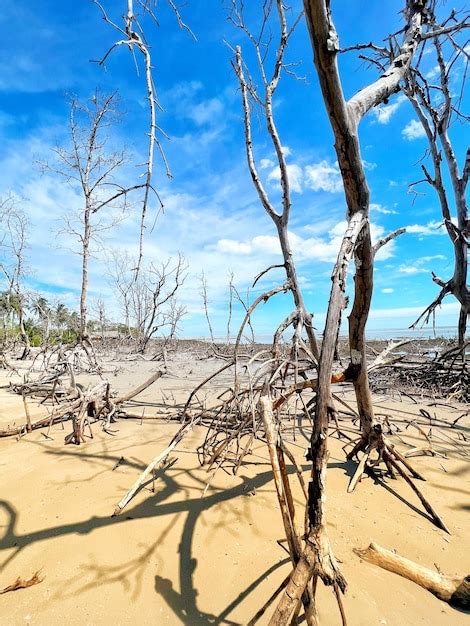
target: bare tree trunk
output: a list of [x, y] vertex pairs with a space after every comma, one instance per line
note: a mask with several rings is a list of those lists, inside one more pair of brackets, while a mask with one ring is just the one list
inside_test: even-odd
[[90, 207], [86, 206], [84, 214], [84, 229], [82, 241], [82, 277], [80, 303], [80, 340], [83, 341], [88, 339], [87, 325], [87, 306], [88, 284], [89, 247], [90, 245], [91, 230], [90, 217]]
[[[405, 74], [418, 43], [421, 27], [423, 7], [410, 0], [406, 3], [406, 17], [408, 22], [404, 42], [392, 64], [376, 82], [362, 89], [349, 100], [345, 100], [337, 66], [338, 38], [331, 16], [329, 3], [325, 0], [304, 0], [305, 13], [309, 29], [316, 67], [324, 100], [335, 138], [335, 148], [343, 181], [348, 213], [348, 223], [356, 214], [363, 214], [364, 221], [355, 252], [356, 268], [353, 306], [349, 319], [350, 364], [347, 370], [347, 377], [354, 383], [365, 446], [369, 442], [374, 426], [374, 414], [368, 379], [365, 346], [365, 328], [368, 317], [373, 288], [373, 267], [374, 253], [371, 242], [369, 218], [369, 208], [370, 196], [362, 160], [358, 135], [358, 126], [363, 116], [373, 107], [382, 102], [397, 89], [399, 82]], [[329, 306], [332, 307], [333, 289]]]
[[348, 210], [348, 223], [332, 278], [332, 285], [319, 364], [315, 419], [308, 458], [313, 462], [307, 509], [309, 521], [309, 531], [304, 552], [295, 569], [270, 622], [271, 626], [287, 624], [294, 608], [311, 578], [314, 586], [319, 576], [326, 585], [333, 585], [343, 615], [338, 589], [345, 590], [346, 584], [333, 555], [326, 530], [325, 490], [331, 373], [338, 327], [344, 303], [346, 272], [349, 260], [355, 251], [356, 259], [355, 296], [349, 323], [349, 332], [351, 359], [348, 374], [353, 379], [360, 415], [364, 447], [369, 445], [374, 426], [374, 415], [368, 381], [365, 348], [365, 326], [369, 311], [373, 285], [373, 267], [374, 251], [371, 244], [369, 221], [369, 191], [361, 158], [357, 129], [362, 116], [372, 107], [381, 102], [397, 89], [398, 83], [406, 71], [419, 39], [423, 6], [408, 0], [405, 13], [408, 23], [403, 44], [395, 61], [379, 80], [360, 91], [347, 103], [344, 98], [336, 61], [338, 39], [330, 14], [329, 0], [304, 0], [305, 13], [309, 29], [316, 67], [326, 107], [335, 137], [335, 147], [343, 180]]
[[18, 318], [20, 334], [24, 347], [23, 351], [20, 357], [21, 361], [22, 360], [26, 359], [30, 352], [30, 344], [29, 337], [26, 331], [24, 323], [24, 314], [23, 305], [21, 301], [21, 296], [17, 296], [20, 298], [18, 309]]
[[[462, 305], [460, 309], [458, 328], [458, 344], [461, 349], [465, 344], [465, 337], [467, 325], [467, 320], [469, 313], [468, 309]], [[463, 359], [465, 359], [465, 353], [462, 354]]]

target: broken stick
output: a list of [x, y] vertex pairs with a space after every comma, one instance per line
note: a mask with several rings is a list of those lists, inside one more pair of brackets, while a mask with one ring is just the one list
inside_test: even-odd
[[470, 607], [470, 576], [460, 577], [446, 576], [417, 564], [388, 550], [372, 542], [367, 549], [354, 549], [354, 551], [361, 559], [397, 574], [419, 585], [440, 599], [455, 607], [464, 608]]

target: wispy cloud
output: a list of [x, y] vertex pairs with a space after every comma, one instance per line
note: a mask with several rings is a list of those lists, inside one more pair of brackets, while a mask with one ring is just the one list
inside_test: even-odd
[[371, 212], [376, 212], [381, 214], [390, 215], [395, 215], [399, 213], [396, 210], [385, 207], [380, 204], [376, 203], [370, 203], [370, 208]]
[[377, 123], [385, 125], [389, 123], [392, 117], [400, 107], [407, 99], [405, 95], [401, 94], [391, 103], [386, 105], [383, 105], [373, 108], [371, 112], [375, 119]]
[[442, 228], [443, 223], [438, 221], [429, 221], [426, 225], [414, 224], [406, 226], [407, 232], [408, 233], [416, 234], [424, 236], [433, 235], [440, 235], [445, 234], [446, 230]]
[[274, 161], [268, 158], [262, 158], [260, 161], [259, 168], [262, 170], [275, 167], [274, 166]]
[[430, 271], [424, 268], [419, 268], [415, 266], [411, 265], [401, 265], [398, 271], [401, 273], [411, 275], [422, 273], [427, 273]]
[[419, 121], [413, 119], [404, 127], [402, 131], [402, 135], [406, 140], [411, 141], [425, 137], [426, 135], [425, 131], [422, 125]]
[[[293, 192], [301, 194], [303, 190], [303, 186], [304, 174], [302, 169], [299, 165], [294, 163], [295, 164], [287, 164], [286, 168], [287, 170], [290, 188]], [[280, 179], [280, 169], [276, 165], [270, 172], [268, 176], [268, 181], [279, 183]]]
[[343, 189], [343, 185], [339, 169], [336, 163], [332, 165], [328, 160], [323, 160], [319, 162], [305, 167], [305, 186], [314, 191], [323, 191], [331, 193], [340, 193]]

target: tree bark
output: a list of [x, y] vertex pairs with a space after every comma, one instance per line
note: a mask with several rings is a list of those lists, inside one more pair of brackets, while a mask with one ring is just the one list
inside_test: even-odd
[[419, 585], [430, 592], [438, 598], [456, 607], [467, 609], [470, 605], [470, 576], [460, 577], [450, 577], [424, 567], [381, 547], [373, 542], [365, 550], [355, 549], [354, 551], [361, 559], [401, 576]]
[[82, 277], [80, 301], [80, 340], [83, 341], [88, 339], [87, 325], [87, 306], [88, 284], [89, 247], [90, 246], [91, 228], [90, 215], [91, 211], [87, 201], [87, 205], [84, 212], [84, 230], [82, 240]]
[[30, 352], [30, 342], [29, 337], [26, 331], [24, 323], [24, 312], [20, 294], [18, 294], [19, 303], [18, 306], [18, 319], [20, 334], [22, 340], [24, 345], [23, 351], [20, 357], [20, 361], [26, 359]]
[[335, 148], [343, 181], [349, 222], [354, 215], [361, 213], [364, 218], [364, 224], [355, 250], [356, 266], [354, 300], [349, 322], [350, 362], [347, 372], [354, 384], [364, 440], [369, 440], [374, 428], [374, 414], [367, 373], [367, 364], [365, 350], [365, 326], [368, 318], [373, 288], [373, 264], [374, 254], [370, 238], [369, 211], [370, 195], [360, 150], [358, 126], [363, 116], [373, 107], [382, 102], [397, 90], [400, 81], [406, 73], [419, 40], [422, 21], [422, 12], [425, 4], [407, 0], [405, 14], [408, 22], [403, 43], [396, 58], [378, 80], [359, 91], [349, 101], [345, 101], [337, 64], [339, 41], [331, 16], [329, 2], [325, 0], [303, 0], [314, 55], [314, 59], [325, 104], [335, 138]]

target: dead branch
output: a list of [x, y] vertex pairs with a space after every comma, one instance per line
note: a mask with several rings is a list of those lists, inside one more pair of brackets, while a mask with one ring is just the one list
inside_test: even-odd
[[[155, 155], [155, 150], [159, 151], [167, 177], [171, 178], [171, 173], [159, 135], [163, 137], [168, 137], [157, 124], [157, 109], [162, 109], [157, 96], [153, 74], [153, 64], [150, 47], [147, 41], [134, 6], [134, 0], [127, 0], [127, 11], [122, 17], [124, 24], [123, 28], [117, 25], [109, 16], [102, 4], [97, 0], [92, 0], [99, 9], [103, 20], [113, 29], [117, 31], [119, 39], [114, 42], [98, 63], [105, 67], [106, 60], [113, 51], [122, 46], [127, 47], [135, 60], [135, 51], [139, 54], [143, 61], [145, 70], [146, 97], [148, 104], [149, 120], [147, 160], [145, 166], [143, 189], [144, 193], [142, 201], [141, 213], [138, 257], [135, 269], [135, 277], [138, 277], [143, 256], [143, 247], [146, 224], [146, 216], [149, 206], [151, 195], [155, 195], [160, 205], [160, 210], [163, 209], [163, 204], [153, 184], [153, 175]], [[188, 30], [192, 34], [191, 30], [183, 21], [176, 5], [172, 0], [168, 0], [169, 5], [175, 13], [180, 28]], [[144, 13], [148, 15], [156, 22], [151, 2], [140, 3]]]
[[39, 577], [39, 571], [36, 571], [30, 579], [23, 579], [18, 577], [14, 583], [8, 586], [1, 590], [0, 589], [0, 594], [4, 594], [8, 592], [16, 591], [20, 589], [25, 589], [43, 582], [44, 578]]
[[470, 606], [470, 576], [460, 577], [452, 577], [441, 574], [417, 564], [372, 542], [367, 549], [354, 549], [354, 551], [361, 559], [401, 576], [419, 585], [437, 597], [453, 606], [466, 609]]

